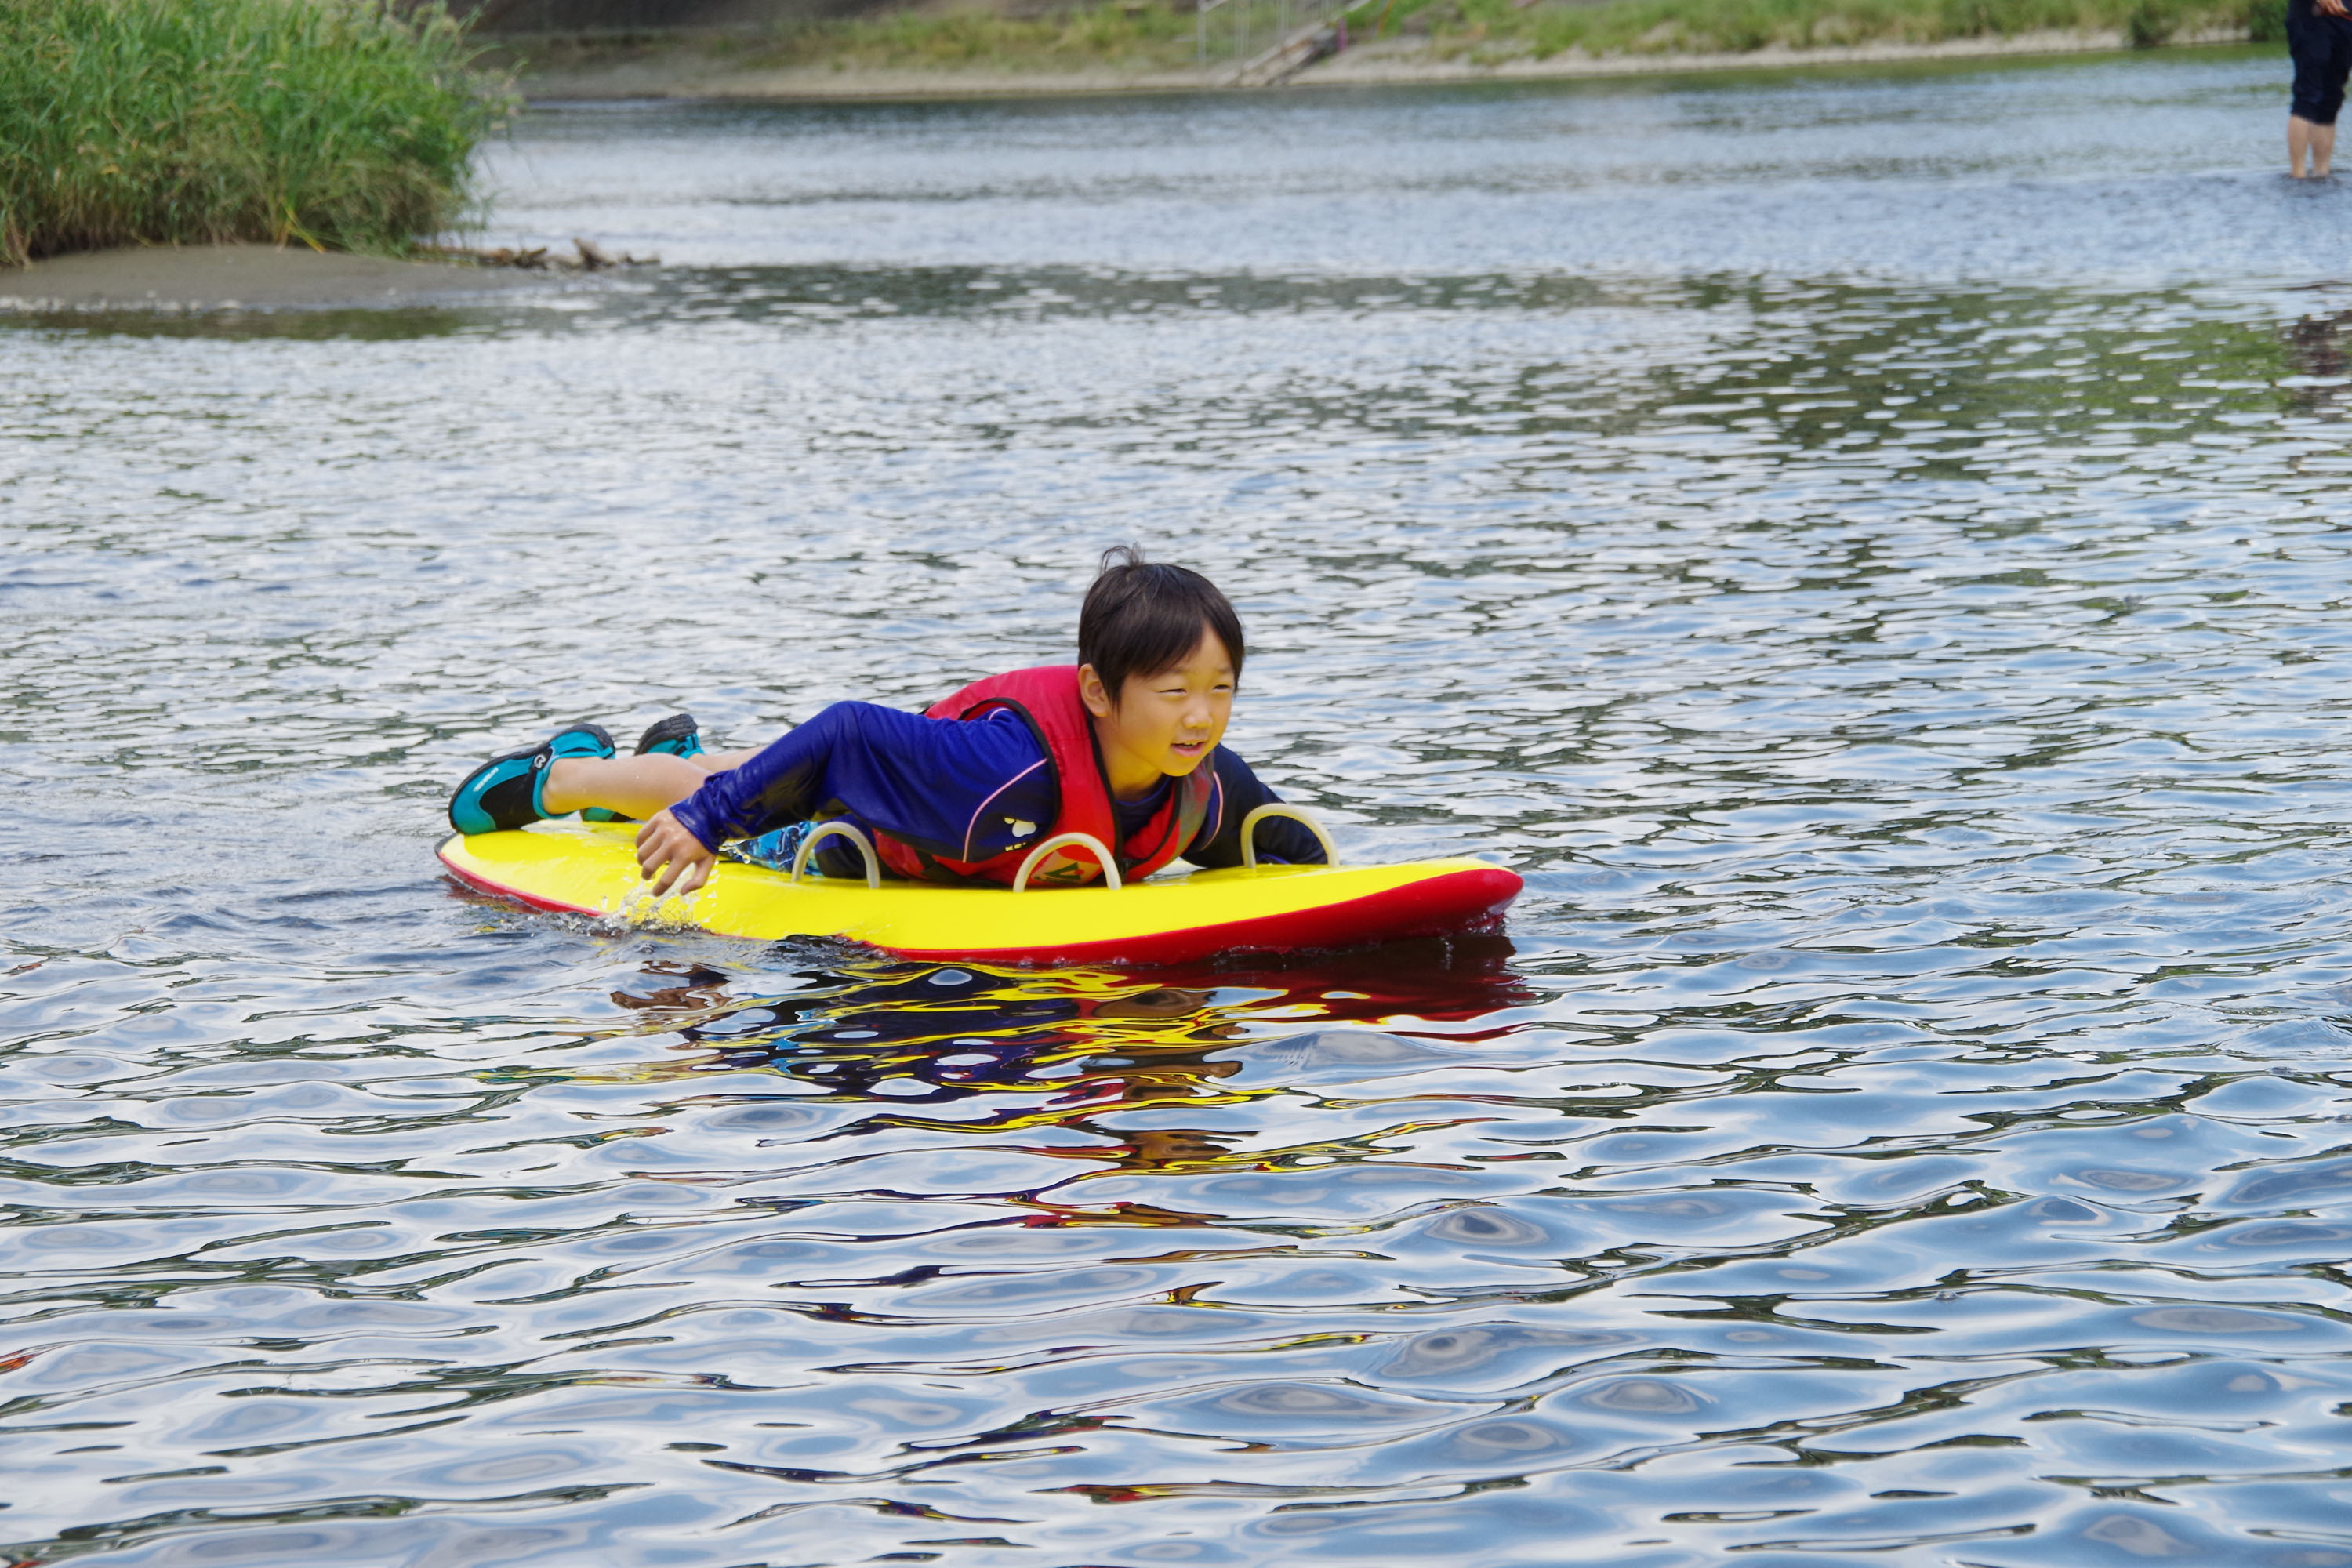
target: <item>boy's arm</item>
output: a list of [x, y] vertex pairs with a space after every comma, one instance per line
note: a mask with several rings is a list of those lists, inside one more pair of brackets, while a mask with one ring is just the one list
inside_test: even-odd
[[942, 854], [959, 855], [973, 832], [974, 805], [999, 795], [1013, 781], [1040, 768], [1043, 754], [1027, 728], [1015, 720], [937, 721], [874, 704], [845, 701], [832, 705], [734, 768], [712, 773], [694, 794], [671, 809], [677, 821], [707, 847], [827, 814], [841, 813]]
[[814, 815], [814, 794], [821, 785], [835, 736], [837, 710], [848, 704], [835, 704], [782, 735], [737, 766], [710, 773], [695, 793], [670, 808], [675, 820], [708, 848]]
[[[1182, 857], [1205, 869], [1242, 866], [1241, 825], [1251, 811], [1262, 805], [1279, 802], [1279, 797], [1262, 783], [1237, 755], [1221, 744], [1211, 756], [1219, 785], [1219, 805]], [[1261, 822], [1254, 834], [1261, 863], [1322, 864], [1326, 860], [1319, 843], [1304, 826], [1291, 819], [1276, 817]]]

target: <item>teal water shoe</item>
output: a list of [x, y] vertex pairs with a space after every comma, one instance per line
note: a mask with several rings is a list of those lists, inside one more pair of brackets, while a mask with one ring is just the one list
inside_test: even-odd
[[698, 722], [690, 713], [680, 712], [657, 721], [644, 731], [635, 748], [636, 754], [667, 754], [686, 758], [700, 754], [706, 750], [699, 738]]
[[517, 828], [547, 816], [541, 797], [548, 767], [558, 757], [612, 758], [617, 752], [609, 733], [597, 725], [584, 722], [569, 727], [541, 745], [495, 758], [478, 768], [458, 785], [448, 805], [449, 821], [458, 832], [468, 835]]

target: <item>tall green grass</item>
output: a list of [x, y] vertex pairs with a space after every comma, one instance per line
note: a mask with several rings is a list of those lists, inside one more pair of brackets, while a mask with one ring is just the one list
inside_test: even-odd
[[130, 244], [264, 240], [394, 253], [454, 222], [467, 202], [470, 153], [506, 112], [506, 92], [471, 69], [472, 47], [439, 5], [404, 14], [383, 0], [0, 0], [0, 266], [63, 252]]

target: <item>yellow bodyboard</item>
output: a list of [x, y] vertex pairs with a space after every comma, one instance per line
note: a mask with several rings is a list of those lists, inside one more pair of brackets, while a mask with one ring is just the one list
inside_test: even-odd
[[634, 851], [635, 825], [552, 821], [519, 830], [450, 837], [439, 857], [457, 877], [476, 889], [546, 908], [643, 923], [693, 926], [719, 934], [765, 940], [813, 935], [857, 942], [905, 956], [989, 959], [1003, 962], [1184, 962], [1232, 951], [1338, 946], [1492, 925], [1521, 886], [1517, 875], [1483, 861], [1460, 858], [1383, 866], [1262, 866], [1151, 878], [1122, 887], [1005, 889], [889, 880], [871, 889], [860, 881], [809, 876], [795, 883], [783, 872], [721, 858], [707, 886], [686, 898], [653, 899], [640, 876]]

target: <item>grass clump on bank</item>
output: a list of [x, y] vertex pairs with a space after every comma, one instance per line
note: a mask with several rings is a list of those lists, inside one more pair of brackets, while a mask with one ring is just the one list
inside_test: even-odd
[[473, 48], [439, 5], [404, 16], [383, 0], [0, 0], [0, 266], [75, 250], [125, 245], [256, 240], [399, 254], [417, 236], [446, 228], [466, 205], [472, 150], [506, 113], [506, 96], [471, 68]]

